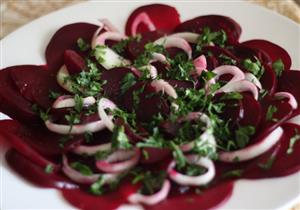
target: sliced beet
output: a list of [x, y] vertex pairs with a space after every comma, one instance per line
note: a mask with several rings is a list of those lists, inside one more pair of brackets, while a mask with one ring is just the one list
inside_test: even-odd
[[[300, 126], [293, 124], [283, 124], [284, 133], [281, 138], [278, 144], [274, 146], [271, 150], [265, 153], [261, 156], [251, 161], [247, 167], [245, 173], [245, 178], [255, 179], [259, 178], [276, 177], [286, 176], [296, 172], [300, 169], [299, 157], [300, 147], [300, 140], [296, 141], [290, 153], [288, 153], [289, 148], [290, 140], [293, 137], [297, 134], [296, 132], [300, 133]], [[267, 168], [262, 168], [261, 166], [266, 164], [272, 157], [273, 159], [272, 164]]]
[[[223, 111], [221, 115], [221, 117], [227, 121], [230, 120], [230, 124], [234, 127], [239, 126], [247, 126], [251, 125], [252, 126], [257, 127], [260, 122], [261, 118], [261, 107], [259, 103], [253, 97], [253, 96], [247, 93], [241, 93], [242, 97], [243, 98], [239, 100], [235, 99], [222, 99], [223, 96], [227, 96], [223, 93], [216, 95], [214, 100], [219, 101], [217, 102], [225, 103], [225, 106]], [[252, 111], [255, 110], [255, 112]]]
[[116, 103], [120, 100], [121, 91], [122, 83], [123, 78], [128, 74], [132, 74], [135, 78], [136, 77], [132, 71], [131, 70], [131, 69], [124, 67], [117, 67], [112, 69], [104, 71], [101, 76], [101, 80], [105, 80], [106, 82], [103, 86], [104, 95]]
[[52, 173], [47, 173], [45, 172], [45, 168], [39, 166], [35, 164], [29, 160], [19, 152], [15, 150], [9, 150], [6, 154], [6, 160], [9, 166], [16, 172], [24, 178], [31, 183], [40, 187], [48, 188], [67, 189], [75, 189], [80, 187], [66, 178], [64, 176], [54, 172]]
[[[261, 119], [262, 112], [261, 107], [257, 100], [254, 99], [253, 96], [246, 93], [243, 93], [242, 106], [243, 104], [243, 117], [240, 122], [240, 125], [244, 126], [251, 125], [255, 127], [257, 127]], [[255, 110], [255, 112], [252, 111]]]
[[290, 93], [293, 94], [296, 99], [298, 103], [298, 109], [300, 109], [299, 106], [300, 108], [300, 71], [294, 70], [290, 70], [292, 71], [284, 71], [281, 77], [279, 78], [278, 83], [278, 87], [277, 92], [280, 91], [285, 91]]
[[[288, 119], [289, 119], [293, 112], [293, 110], [291, 106], [288, 102], [284, 100], [280, 100], [272, 98], [273, 97], [266, 96], [262, 102], [261, 101], [262, 112], [262, 116], [259, 130], [257, 130], [257, 136], [260, 137], [255, 139], [258, 140], [266, 136], [276, 128], [286, 121]], [[272, 114], [272, 119], [267, 119], [267, 116], [268, 110], [270, 106], [276, 107], [277, 111]]]
[[85, 70], [86, 67], [84, 59], [77, 53], [73, 50], [66, 50], [64, 53], [64, 62], [68, 71], [71, 75], [73, 74], [77, 74], [84, 70]]
[[[155, 89], [149, 84], [142, 82], [138, 82], [133, 86], [126, 92], [122, 98], [122, 103], [125, 109], [129, 111], [135, 111], [138, 120], [143, 122], [147, 122], [151, 120], [153, 116], [159, 113], [163, 115], [165, 115], [169, 113], [169, 106], [167, 103], [166, 99], [159, 94], [161, 93], [156, 93]], [[133, 103], [136, 102], [137, 104]], [[138, 98], [138, 100], [135, 99]]]
[[[162, 4], [150, 4], [148, 5], [142, 6], [134, 10], [131, 14], [127, 20], [126, 25], [126, 35], [130, 36], [134, 34], [131, 33], [131, 28], [133, 23], [137, 16], [141, 14], [141, 13], [145, 13], [147, 14], [157, 30], [159, 30], [163, 31], [167, 33], [172, 32], [175, 27], [180, 23], [180, 17], [177, 11], [174, 7], [168, 5]], [[139, 33], [144, 34], [144, 33], [149, 31], [148, 27], [145, 26], [145, 24], [140, 24], [137, 29], [137, 33]]]
[[100, 196], [94, 195], [91, 194], [82, 190], [77, 189], [67, 190], [62, 190], [62, 194], [65, 199], [71, 204], [76, 207], [80, 209], [87, 210], [99, 210], [99, 208], [107, 210], [114, 210], [116, 209], [123, 204], [127, 203], [127, 197], [138, 190], [138, 187], [128, 182], [124, 182], [126, 183], [121, 183], [119, 187], [114, 191], [106, 193]]
[[74, 23], [72, 24], [66, 25], [61, 28], [57, 31], [55, 33], [52, 37], [46, 49], [45, 55], [46, 57], [47, 65], [50, 71], [55, 74], [64, 63], [64, 52], [67, 50], [74, 50], [78, 49], [77, 44], [77, 39], [81, 38], [90, 44], [92, 37], [96, 30], [97, 30], [98, 26], [92, 24], [86, 23]]
[[152, 32], [148, 32], [144, 33], [140, 40], [134, 40], [129, 42], [127, 48], [127, 53], [129, 58], [133, 60], [137, 58], [137, 57], [145, 51], [144, 46], [148, 43], [153, 42], [161, 37], [165, 35], [166, 34], [160, 31], [150, 31]]
[[167, 80], [168, 83], [176, 89], [190, 89], [194, 87], [194, 86], [193, 82], [189, 81], [179, 80]]
[[38, 155], [42, 158], [44, 158], [40, 155], [51, 157], [61, 155], [61, 149], [59, 145], [59, 139], [63, 136], [48, 131], [45, 127], [38, 125], [30, 125], [27, 127], [21, 124], [14, 120], [2, 120], [0, 123], [0, 129], [1, 133], [5, 134], [6, 139], [11, 142], [12, 146], [15, 146], [16, 149], [22, 153], [22, 151], [28, 151], [28, 156], [33, 155], [33, 156]]
[[237, 62], [240, 60], [233, 54], [228, 50], [227, 49], [215, 46], [205, 46], [203, 47], [202, 48], [200, 54], [204, 54], [207, 58], [212, 57], [217, 61], [217, 63], [216, 65], [214, 60], [209, 61], [212, 62], [212, 63], [208, 65], [208, 68], [212, 68], [211, 70], [213, 70], [213, 66], [219, 66], [224, 64], [224, 60], [222, 59], [222, 55], [223, 55], [230, 58], [231, 59]]
[[166, 158], [171, 156], [171, 151], [167, 149], [157, 148], [150, 147], [146, 147], [142, 149], [143, 151], [144, 152], [142, 154], [146, 153], [147, 154], [147, 158], [144, 156], [143, 155], [139, 163], [146, 164], [151, 164], [159, 162]]
[[182, 23], [176, 27], [175, 32], [193, 32], [201, 34], [203, 30], [205, 27], [209, 27], [212, 31], [217, 31], [224, 30], [227, 35], [229, 44], [234, 44], [238, 42], [241, 32], [241, 28], [239, 24], [234, 20], [228, 17], [219, 15], [207, 15], [203, 16], [200, 16], [189, 20]]
[[51, 107], [53, 100], [49, 98], [50, 91], [59, 92], [63, 91], [59, 86], [56, 80], [56, 77], [51, 75], [46, 69], [44, 66], [31, 66], [27, 65], [29, 66], [24, 66], [19, 68], [15, 68], [11, 69], [10, 74], [14, 82], [18, 88], [20, 92], [26, 99], [35, 104], [36, 104], [45, 109]]
[[261, 63], [268, 64], [268, 65], [272, 64], [271, 58], [270, 58], [268, 54], [267, 54], [263, 51], [257, 48], [252, 48], [245, 46], [241, 44], [235, 44], [237, 45], [229, 46], [231, 47], [227, 49], [232, 53], [238, 58], [243, 60], [248, 58], [253, 59], [257, 58]]
[[10, 74], [13, 69], [22, 69], [25, 67], [23, 66], [12, 66], [14, 67], [9, 67], [0, 71], [0, 112], [2, 112], [14, 119], [25, 122], [34, 122], [39, 120], [39, 118], [36, 113], [35, 114], [32, 110], [32, 103], [25, 99], [20, 93], [18, 89], [11, 78]]
[[289, 70], [291, 66], [291, 60], [290, 56], [286, 50], [279, 46], [271, 42], [266, 40], [261, 40], [257, 39], [255, 40], [249, 40], [242, 43], [240, 44], [243, 46], [245, 46], [256, 49], [259, 49], [265, 52], [271, 58], [272, 62], [274, 62], [279, 59], [281, 59], [284, 64], [285, 70]]
[[222, 203], [226, 201], [226, 200], [230, 198], [233, 190], [234, 184], [233, 182], [227, 182], [203, 191], [200, 195], [193, 192], [187, 193], [188, 194], [176, 195], [170, 195], [167, 199], [162, 202], [161, 202], [156, 205], [147, 207], [146, 209], [149, 210], [165, 210], [167, 209], [178, 210], [186, 209], [191, 210], [199, 210], [214, 209]]

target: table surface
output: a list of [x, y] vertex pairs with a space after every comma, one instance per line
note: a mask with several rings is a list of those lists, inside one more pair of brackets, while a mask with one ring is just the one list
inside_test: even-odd
[[[1, 22], [0, 39], [1, 39], [19, 27], [39, 17], [48, 13], [67, 6], [85, 1], [87, 0], [84, 0], [27, 0], [25, 1], [21, 0], [1, 0]], [[296, 22], [300, 24], [300, 0], [246, 0], [248, 1], [257, 4], [275, 11], [283, 15], [288, 17]], [[300, 202], [298, 205], [294, 206], [291, 210], [300, 210]]]

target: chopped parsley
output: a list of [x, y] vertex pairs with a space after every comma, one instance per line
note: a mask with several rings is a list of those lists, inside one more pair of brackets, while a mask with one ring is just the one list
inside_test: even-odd
[[83, 107], [83, 98], [77, 94], [75, 94], [74, 98], [75, 104], [74, 108], [76, 112], [80, 113], [82, 111]]
[[80, 172], [82, 175], [87, 176], [93, 175], [93, 173], [90, 167], [86, 165], [79, 162], [74, 162], [70, 164], [71, 167], [76, 170]]
[[103, 85], [107, 82], [102, 80], [101, 79], [101, 74], [95, 63], [89, 60], [87, 60], [87, 65], [89, 69], [89, 71], [83, 71], [78, 74], [70, 76], [65, 78], [65, 81], [70, 81], [72, 85], [71, 87], [73, 92], [80, 95], [87, 96], [95, 96], [99, 94], [102, 89], [102, 85]]
[[90, 192], [93, 194], [98, 195], [102, 195], [105, 191], [103, 187], [105, 184], [105, 182], [103, 176], [100, 176], [99, 179], [90, 186]]
[[250, 137], [251, 135], [255, 134], [255, 127], [251, 126], [241, 126], [236, 130], [235, 131], [235, 138], [238, 148], [243, 148], [249, 143]]
[[217, 31], [213, 33], [209, 27], [205, 27], [202, 32], [199, 36], [197, 40], [196, 51], [201, 51], [202, 47], [206, 45], [213, 44], [218, 45], [216, 46], [224, 47], [227, 40], [227, 36], [224, 30]]
[[123, 53], [130, 42], [135, 41], [140, 42], [141, 38], [142, 38], [140, 34], [137, 35], [133, 37], [129, 37], [126, 39], [124, 39], [113, 45], [112, 48], [115, 52], [119, 54]]
[[131, 87], [135, 84], [136, 84], [136, 77], [131, 73], [127, 73], [124, 77], [121, 82], [121, 94], [123, 94]]
[[262, 100], [269, 92], [269, 91], [265, 89], [261, 89], [259, 93], [259, 100]]
[[274, 120], [273, 118], [274, 112], [275, 114], [278, 110], [276, 106], [272, 105], [270, 105], [267, 110], [266, 116], [266, 120], [269, 121]]
[[273, 61], [272, 67], [275, 72], [278, 78], [279, 77], [281, 76], [283, 71], [285, 67], [284, 64], [281, 59], [276, 60], [274, 63]]
[[105, 56], [107, 47], [104, 45], [98, 45], [92, 50], [91, 55], [95, 57], [99, 64], [100, 62], [100, 64], [103, 63], [105, 61], [104, 56]]
[[132, 147], [126, 134], [125, 135], [124, 126], [115, 126], [113, 130], [113, 133], [111, 141], [112, 141], [112, 148], [117, 149], [131, 149]]
[[52, 164], [47, 164], [47, 165], [44, 170], [45, 172], [45, 173], [49, 174], [53, 173], [54, 168]]
[[241, 177], [244, 171], [241, 169], [238, 169], [234, 170], [228, 171], [222, 174], [222, 178], [228, 178]]
[[60, 93], [53, 91], [50, 90], [49, 93], [48, 97], [50, 97], [48, 98], [54, 100], [57, 99], [61, 94]]
[[221, 100], [239, 100], [243, 99], [243, 95], [241, 93], [237, 92], [231, 92], [224, 94], [221, 98]]
[[134, 66], [138, 68], [149, 64], [149, 62], [152, 58], [152, 54], [155, 52], [158, 53], [162, 53], [166, 51], [162, 45], [157, 45], [151, 42], [148, 42], [144, 47], [144, 52], [137, 57], [134, 61]]
[[154, 172], [150, 171], [143, 171], [143, 169], [139, 170], [137, 169], [130, 172], [134, 175], [134, 179], [132, 181], [133, 184], [136, 184], [140, 182], [142, 185], [140, 189], [139, 190], [140, 193], [146, 195], [151, 195], [160, 190], [166, 177], [166, 172], [164, 171], [158, 171]]
[[265, 70], [263, 66], [260, 61], [256, 58], [254, 59], [257, 61], [252, 61], [252, 60], [248, 58], [248, 59], [243, 60], [242, 63], [243, 67], [249, 72], [251, 73], [259, 79], [261, 78], [264, 73]]
[[176, 166], [179, 170], [185, 167], [187, 163], [186, 159], [182, 151], [179, 147], [178, 145], [171, 141], [170, 144], [171, 148], [172, 146], [173, 152], [173, 156], [176, 162]]
[[81, 38], [80, 37], [77, 41], [77, 45], [80, 51], [88, 51], [86, 50], [90, 49], [90, 45]]
[[296, 142], [300, 140], [300, 135], [297, 129], [295, 129], [295, 135], [292, 137], [290, 139], [288, 150], [285, 152], [290, 155], [291, 154], [293, 153], [293, 148]]
[[188, 60], [186, 53], [179, 53], [172, 59], [168, 59], [170, 64], [170, 66], [168, 69], [167, 73], [167, 77], [171, 79], [182, 80], [191, 80], [191, 72], [195, 71], [195, 67], [192, 61], [193, 60]]
[[237, 61], [231, 58], [230, 57], [223, 54], [220, 54], [219, 56], [219, 60], [220, 58], [222, 63], [224, 65], [236, 65]]
[[275, 156], [271, 155], [265, 163], [260, 163], [259, 162], [258, 167], [262, 169], [267, 170], [271, 169], [272, 166], [274, 162], [275, 158]]
[[206, 172], [206, 168], [202, 167], [201, 166], [187, 163], [183, 168], [179, 168], [178, 171], [186, 175], [191, 176], [198, 176]]

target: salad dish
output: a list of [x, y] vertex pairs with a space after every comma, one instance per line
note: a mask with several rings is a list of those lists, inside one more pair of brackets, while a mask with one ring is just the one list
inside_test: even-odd
[[123, 33], [107, 19], [100, 19], [98, 25], [82, 22], [66, 25], [55, 32], [45, 50], [46, 65], [23, 65], [6, 67], [0, 71], [0, 111], [12, 119], [0, 120], [0, 146], [5, 149], [5, 159], [10, 168], [32, 184], [45, 188], [55, 188], [61, 192], [65, 200], [77, 208], [92, 210], [103, 209], [108, 210], [127, 205], [146, 210], [185, 209], [193, 210], [217, 208], [230, 199], [236, 179], [258, 179], [287, 176], [300, 170], [300, 71], [291, 69], [291, 58], [285, 49], [267, 40], [255, 39], [239, 42], [242, 29], [234, 19], [219, 15], [202, 15], [182, 22], [176, 8], [162, 4], [150, 4], [135, 9], [129, 16]]

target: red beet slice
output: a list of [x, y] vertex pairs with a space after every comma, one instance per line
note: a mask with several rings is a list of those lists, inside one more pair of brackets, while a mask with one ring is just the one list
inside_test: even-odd
[[249, 40], [240, 44], [243, 46], [247, 46], [247, 47], [259, 49], [263, 51], [269, 55], [272, 61], [273, 62], [274, 62], [279, 59], [281, 59], [284, 64], [285, 70], [289, 70], [291, 66], [291, 59], [287, 51], [281, 47], [271, 42], [266, 40], [261, 40], [258, 39], [254, 40]]
[[87, 42], [90, 43], [90, 42], [95, 31], [97, 30], [98, 26], [92, 24], [86, 23], [76, 23], [72, 24], [66, 25], [59, 29], [52, 37], [46, 49], [45, 55], [46, 57], [47, 64], [48, 66], [50, 71], [55, 74], [63, 64], [64, 62], [64, 52], [69, 49], [74, 50], [78, 49], [77, 46], [77, 42], [78, 38], [81, 38]]
[[103, 85], [103, 89], [105, 97], [107, 97], [116, 103], [118, 103], [120, 100], [121, 91], [122, 83], [123, 78], [128, 74], [132, 74], [135, 78], [136, 77], [132, 71], [131, 70], [131, 69], [123, 67], [118, 67], [108, 70], [106, 70], [102, 73], [101, 78], [101, 79], [106, 81], [106, 84]]
[[66, 50], [64, 54], [64, 62], [66, 66], [68, 71], [71, 75], [74, 74], [80, 73], [81, 71], [85, 70], [86, 66], [84, 61], [82, 57], [77, 53], [73, 50]]
[[[289, 146], [291, 137], [295, 136], [296, 132], [300, 133], [300, 126], [293, 124], [288, 123], [283, 125], [284, 133], [280, 140], [278, 144], [269, 151], [258, 158], [252, 161], [246, 169], [245, 176], [247, 178], [255, 179], [260, 178], [273, 177], [277, 177], [286, 176], [299, 171], [300, 167], [299, 159], [300, 145], [300, 141], [296, 141], [294, 145], [291, 153], [288, 153]], [[259, 166], [264, 165], [270, 161], [270, 158], [273, 158], [273, 161], [269, 168], [263, 168]]]
[[200, 16], [189, 20], [182, 23], [176, 27], [175, 31], [178, 32], [193, 32], [201, 34], [202, 32], [205, 27], [209, 27], [212, 31], [217, 31], [224, 30], [227, 35], [229, 44], [233, 44], [238, 42], [241, 32], [241, 28], [239, 24], [234, 20], [228, 17], [219, 15], [207, 15], [205, 16]]
[[99, 208], [107, 210], [113, 210], [117, 209], [120, 205], [125, 204], [127, 201], [127, 197], [138, 190], [137, 186], [132, 185], [128, 182], [124, 183], [122, 183], [116, 191], [110, 192], [99, 196], [93, 195], [78, 189], [68, 190], [62, 190], [62, 194], [67, 201], [71, 204], [80, 209], [85, 210], [99, 210]]
[[[166, 102], [165, 97], [161, 97], [150, 84], [145, 83], [141, 82], [138, 82], [128, 90], [124, 95], [122, 99], [122, 103], [125, 109], [129, 111], [133, 111], [133, 109], [136, 113], [137, 119], [143, 122], [146, 122], [152, 119], [153, 116], [159, 113], [163, 114], [161, 115], [165, 115], [170, 112], [169, 111], [169, 106]], [[139, 103], [135, 105], [134, 102], [134, 95], [137, 95], [138, 101]], [[147, 110], [146, 112], [144, 111]]]
[[147, 43], [152, 42], [153, 42], [163, 36], [164, 36], [164, 33], [160, 31], [150, 31], [152, 32], [148, 32], [144, 33], [141, 39], [142, 40], [134, 40], [128, 43], [127, 49], [128, 57], [133, 60], [137, 58], [138, 56], [144, 52], [144, 47]]
[[277, 91], [285, 91], [290, 93], [293, 94], [296, 99], [298, 103], [298, 109], [300, 109], [300, 71], [292, 70], [290, 71], [284, 71], [281, 77], [279, 78], [278, 87]]
[[[0, 123], [0, 130], [5, 136], [8, 141], [20, 152], [27, 156], [31, 156], [32, 153], [34, 161], [36, 156], [38, 158], [44, 158], [40, 154], [46, 156], [53, 157], [61, 154], [61, 149], [59, 146], [59, 140], [62, 136], [56, 134], [49, 131], [45, 128], [41, 126], [35, 126], [31, 125], [31, 127], [24, 127], [26, 126], [21, 124], [14, 120], [2, 120]], [[28, 155], [27, 153], [28, 150]]]
[[52, 173], [47, 173], [45, 172], [45, 168], [40, 167], [36, 165], [16, 150], [9, 150], [6, 154], [6, 160], [9, 166], [16, 172], [24, 178], [31, 183], [40, 187], [48, 188], [67, 189], [75, 189], [80, 187], [76, 184], [70, 181], [66, 178], [65, 177], [54, 172]]
[[151, 147], [147, 147], [142, 149], [144, 152], [142, 153], [143, 155], [145, 151], [147, 155], [147, 158], [144, 157], [146, 156], [142, 156], [140, 163], [145, 164], [150, 164], [159, 162], [168, 157], [171, 155], [171, 151], [167, 149], [155, 148]]
[[[244, 126], [251, 125], [255, 127], [257, 127], [261, 119], [261, 112], [262, 112], [260, 104], [253, 98], [253, 96], [246, 93], [243, 93], [242, 106], [243, 104], [243, 117], [240, 122], [241, 125]], [[255, 112], [252, 111], [255, 110]]]
[[221, 55], [227, 56], [228, 57], [237, 62], [240, 60], [228, 50], [227, 49], [215, 46], [206, 46], [201, 49], [201, 53], [199, 54], [204, 54], [207, 58], [212, 57], [217, 61], [217, 64], [215, 64], [213, 60], [211, 62], [213, 63], [211, 64], [208, 63], [208, 68], [212, 70], [213, 70], [212, 66], [217, 66], [222, 65], [224, 64], [224, 60], [223, 60]]
[[38, 121], [39, 117], [32, 110], [32, 103], [31, 103], [22, 96], [12, 80], [10, 76], [10, 74], [11, 70], [16, 69], [23, 69], [24, 66], [12, 66], [14, 67], [9, 67], [0, 71], [0, 111], [17, 120], [25, 122], [33, 122]]
[[36, 104], [45, 109], [47, 109], [52, 105], [53, 101], [49, 97], [50, 91], [61, 92], [62, 90], [58, 85], [55, 77], [50, 75], [50, 73], [46, 70], [44, 66], [31, 66], [22, 66], [19, 68], [13, 68], [10, 70], [10, 74], [14, 82], [18, 88], [21, 94], [28, 100], [35, 104]]
[[[132, 25], [136, 17], [140, 14], [144, 12], [147, 14], [155, 26], [157, 30], [159, 30], [163, 31], [167, 33], [171, 32], [180, 22], [180, 17], [176, 9], [175, 8], [168, 5], [162, 4], [150, 4], [138, 8], [133, 11], [129, 17], [126, 24], [126, 30], [125, 28], [126, 34], [128, 36], [132, 35], [131, 30]], [[140, 24], [137, 29], [137, 33], [141, 33], [142, 34], [149, 31], [149, 30], [144, 24]]]
[[271, 95], [275, 92], [277, 85], [277, 81], [275, 72], [272, 69], [269, 65], [264, 65], [264, 69], [265, 69], [264, 73], [261, 78], [260, 81], [262, 85], [262, 88], [268, 91], [268, 94], [272, 94]]
[[242, 59], [246, 59], [248, 58], [253, 59], [257, 58], [260, 61], [265, 64], [272, 64], [271, 58], [263, 51], [257, 48], [252, 48], [239, 44], [232, 46], [231, 47], [227, 49], [237, 57], [237, 58]]
[[194, 86], [193, 82], [189, 81], [179, 80], [167, 80], [168, 83], [176, 89], [190, 89], [194, 87]]
[[149, 210], [167, 210], [165, 209], [180, 210], [184, 209], [193, 210], [197, 210], [214, 209], [218, 206], [219, 206], [228, 199], [229, 199], [232, 193], [234, 185], [233, 182], [229, 182], [222, 184], [206, 190], [200, 194], [197, 194], [193, 192], [181, 195], [178, 195], [170, 196], [164, 201], [156, 205], [147, 207], [146, 209]]

